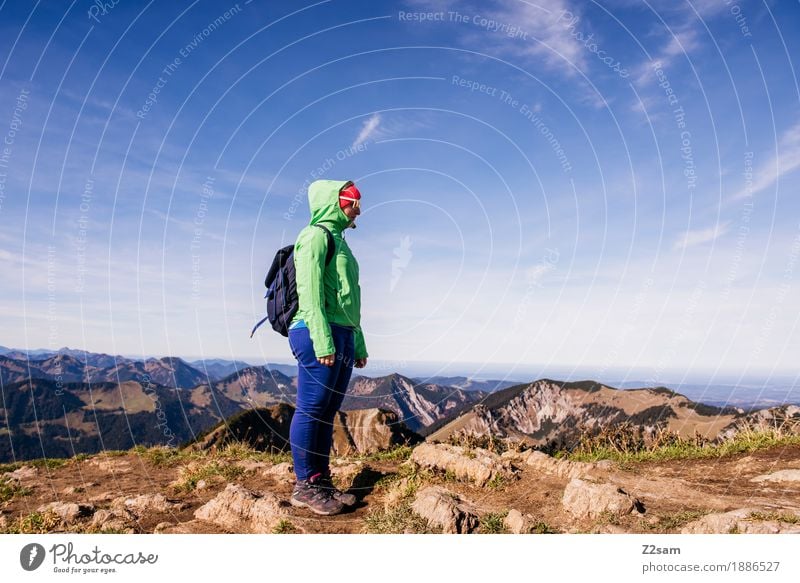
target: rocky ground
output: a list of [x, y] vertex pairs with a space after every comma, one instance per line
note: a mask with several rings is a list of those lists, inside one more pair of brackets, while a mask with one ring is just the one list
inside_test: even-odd
[[272, 456], [236, 445], [217, 453], [177, 452], [156, 448], [82, 456], [58, 464], [22, 463], [0, 469], [0, 532], [235, 533], [378, 533], [382, 532], [567, 533], [800, 533], [800, 445], [781, 446], [721, 458], [628, 463], [604, 461], [590, 463], [561, 460], [537, 451], [494, 453], [479, 448], [425, 443], [361, 458], [335, 458], [334, 476], [340, 488], [348, 488], [360, 498], [357, 506], [338, 516], [321, 517], [288, 504], [294, 478], [288, 456]]

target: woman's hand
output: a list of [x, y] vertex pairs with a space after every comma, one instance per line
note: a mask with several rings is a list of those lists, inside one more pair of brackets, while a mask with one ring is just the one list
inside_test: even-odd
[[332, 354], [320, 357], [318, 357], [318, 361], [322, 364], [326, 366], [333, 366], [335, 358], [335, 353], [332, 353]]
[[367, 360], [366, 356], [365, 358], [356, 359], [354, 366], [357, 368], [363, 368], [366, 366], [368, 358]]

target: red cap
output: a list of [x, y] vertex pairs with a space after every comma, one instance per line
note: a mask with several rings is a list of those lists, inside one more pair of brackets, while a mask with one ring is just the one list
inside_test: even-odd
[[352, 201], [345, 199], [340, 198], [345, 197], [360, 200], [361, 194], [354, 184], [351, 183], [350, 185], [340, 191], [339, 196], [340, 196], [339, 203], [341, 208], [344, 208], [351, 204]]

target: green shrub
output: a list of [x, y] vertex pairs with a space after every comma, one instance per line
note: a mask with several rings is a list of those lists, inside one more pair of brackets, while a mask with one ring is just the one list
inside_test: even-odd
[[245, 471], [242, 467], [217, 461], [215, 460], [194, 468], [186, 468], [184, 474], [179, 482], [173, 487], [179, 492], [186, 492], [194, 490], [200, 480], [207, 480], [216, 476], [220, 476], [226, 480], [232, 480], [242, 475]]
[[479, 528], [481, 533], [486, 534], [502, 534], [509, 533], [504, 524], [504, 520], [508, 512], [507, 510], [503, 512], [491, 513], [484, 514], [480, 519]]

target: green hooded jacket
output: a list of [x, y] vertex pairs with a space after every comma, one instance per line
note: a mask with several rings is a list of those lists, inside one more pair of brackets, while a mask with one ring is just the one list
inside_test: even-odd
[[[343, 230], [351, 226], [350, 220], [339, 205], [339, 192], [351, 181], [315, 180], [308, 188], [309, 205], [311, 214], [310, 224], [302, 229], [296, 241], [293, 254], [295, 263], [297, 291], [299, 308], [290, 325], [302, 319], [308, 328], [316, 356], [321, 357], [335, 353], [329, 323], [354, 327], [355, 359], [368, 357], [360, 321], [360, 301], [359, 266], [342, 234]], [[335, 253], [329, 265], [325, 265], [328, 242], [327, 234], [314, 224], [322, 224], [330, 230], [335, 244]]]

